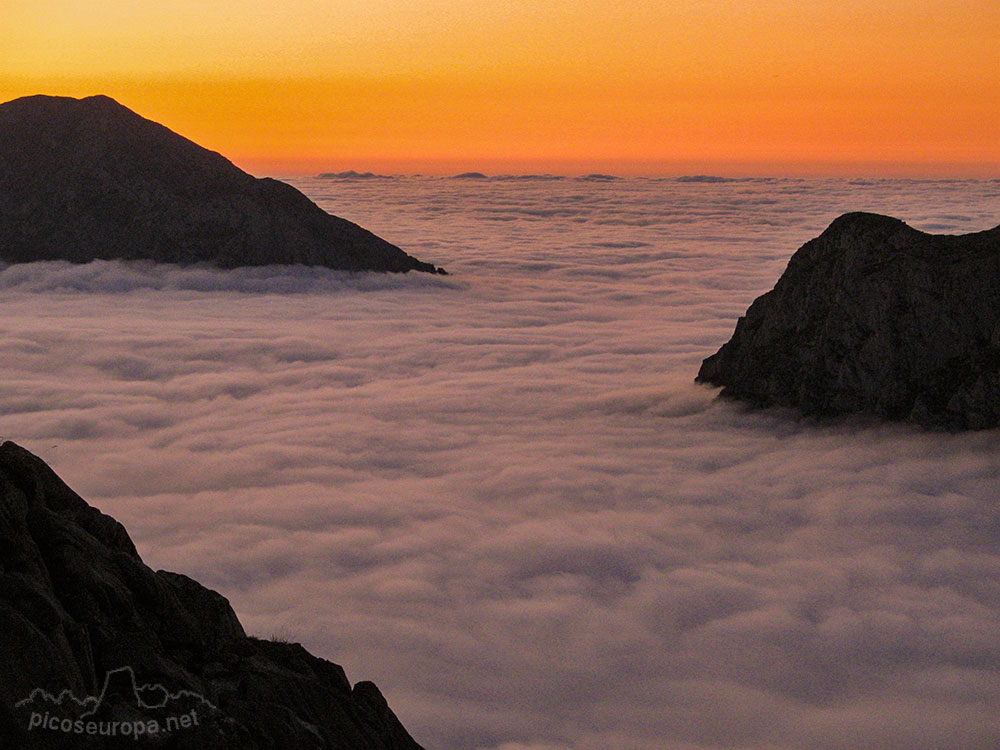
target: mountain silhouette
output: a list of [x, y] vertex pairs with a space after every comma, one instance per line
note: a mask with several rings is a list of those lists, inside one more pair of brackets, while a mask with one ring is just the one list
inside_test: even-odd
[[347, 220], [330, 215], [290, 185], [270, 178], [256, 179], [221, 156], [137, 114], [104, 95], [79, 99], [39, 95], [21, 98], [0, 105], [0, 260], [10, 263], [50, 260], [88, 262], [97, 259], [147, 260], [181, 264], [207, 263], [222, 267], [299, 264], [357, 271], [440, 271], [435, 266], [413, 258], [395, 246]]
[[420, 750], [371, 682], [351, 684], [342, 667], [309, 654], [301, 645], [247, 637], [227, 599], [183, 575], [147, 568], [122, 525], [89, 505], [61, 481], [42, 460], [9, 441], [0, 445], [0, 747], [21, 750], [114, 750], [139, 746], [188, 750], [314, 749], [319, 750]]
[[918, 231], [898, 219], [869, 213], [850, 213], [837, 218], [820, 236], [806, 243], [793, 255], [773, 290], [758, 298], [739, 320], [730, 341], [702, 363], [697, 380], [723, 387], [722, 395], [762, 406], [790, 406], [808, 415], [825, 416], [859, 413], [886, 420], [913, 422], [929, 428], [956, 430], [1000, 427], [1000, 247], [1000, 228], [964, 235], [936, 235]]

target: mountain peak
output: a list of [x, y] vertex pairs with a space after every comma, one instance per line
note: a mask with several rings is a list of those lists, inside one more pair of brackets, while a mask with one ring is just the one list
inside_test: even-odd
[[789, 406], [811, 415], [866, 413], [882, 419], [912, 421], [931, 428], [974, 429], [1000, 426], [1000, 309], [1000, 228], [966, 235], [936, 235], [918, 231], [898, 219], [869, 213], [852, 213], [839, 217], [818, 237], [806, 243], [793, 255], [774, 289], [756, 300], [740, 319], [730, 341], [703, 362], [697, 379], [723, 387], [722, 395], [764, 406]]
[[0, 193], [6, 209], [0, 216], [0, 260], [11, 263], [50, 259], [84, 263], [92, 260], [139, 259], [182, 264], [203, 262], [225, 267], [283, 264], [300, 264], [359, 271], [439, 271], [355, 224], [326, 213], [296, 189], [275, 179], [254, 179], [221, 156], [136, 113], [105, 95], [75, 98], [34, 95], [0, 104]]

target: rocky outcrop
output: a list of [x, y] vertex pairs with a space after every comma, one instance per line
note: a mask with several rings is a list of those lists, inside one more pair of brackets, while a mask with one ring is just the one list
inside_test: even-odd
[[165, 263], [189, 264], [203, 262], [223, 267], [300, 264], [359, 271], [439, 271], [353, 223], [326, 213], [295, 188], [278, 180], [253, 178], [222, 157], [131, 111], [106, 96], [78, 99], [34, 95], [0, 105], [0, 260], [10, 263], [49, 260], [87, 262], [97, 259], [143, 259]]
[[362, 682], [352, 687], [341, 667], [308, 654], [300, 645], [248, 638], [226, 599], [183, 575], [151, 570], [142, 561], [124, 528], [77, 496], [41, 460], [11, 442], [0, 445], [0, 748], [86, 748], [151, 747], [181, 750], [229, 750], [321, 748], [343, 750], [419, 750], [372, 683]]
[[731, 340], [702, 364], [697, 380], [723, 387], [722, 395], [762, 406], [788, 406], [816, 416], [861, 413], [943, 429], [985, 429], [1000, 425], [1000, 228], [962, 236], [934, 235], [918, 231], [895, 218], [854, 212], [836, 219], [825, 232], [796, 251], [774, 289], [757, 299], [738, 322]]

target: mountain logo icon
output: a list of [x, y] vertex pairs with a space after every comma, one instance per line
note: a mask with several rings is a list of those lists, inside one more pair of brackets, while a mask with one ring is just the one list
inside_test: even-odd
[[198, 726], [219, 709], [200, 693], [188, 690], [170, 692], [160, 683], [139, 683], [132, 668], [127, 666], [108, 671], [99, 694], [79, 697], [69, 688], [56, 694], [37, 687], [24, 699], [15, 704], [15, 709], [24, 714], [28, 731], [49, 731], [81, 735], [139, 737], [145, 735], [162, 734]]

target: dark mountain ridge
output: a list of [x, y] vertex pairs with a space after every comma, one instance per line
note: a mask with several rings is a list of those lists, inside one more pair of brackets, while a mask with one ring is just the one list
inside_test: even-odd
[[301, 645], [248, 638], [226, 598], [183, 575], [150, 569], [143, 563], [123, 526], [89, 505], [60, 480], [42, 460], [9, 441], [0, 445], [0, 747], [51, 749], [169, 748], [173, 750], [249, 750], [314, 748], [328, 750], [420, 750], [370, 681], [351, 685], [340, 666], [312, 656]]
[[207, 263], [224, 267], [282, 264], [302, 264], [357, 271], [440, 271], [432, 265], [418, 260], [357, 225], [327, 213], [290, 185], [270, 178], [253, 178], [220, 155], [138, 115], [104, 95], [78, 99], [40, 95], [21, 98], [0, 105], [0, 260], [10, 263], [49, 260], [87, 262], [97, 259], [143, 259], [177, 264]]
[[818, 237], [808, 242], [793, 255], [773, 290], [759, 297], [739, 320], [731, 340], [702, 364], [697, 380], [723, 387], [722, 395], [760, 406], [787, 406], [815, 416], [862, 413], [888, 420], [913, 422], [930, 428], [956, 430], [1000, 427], [1000, 228], [964, 235], [937, 235], [920, 232], [897, 219], [868, 213], [850, 213], [838, 218]]

